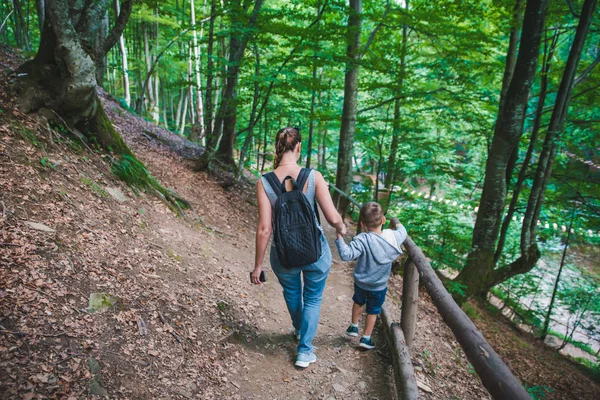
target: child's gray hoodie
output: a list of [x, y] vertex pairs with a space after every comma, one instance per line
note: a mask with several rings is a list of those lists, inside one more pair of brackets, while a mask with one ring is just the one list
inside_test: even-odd
[[402, 224], [393, 232], [398, 245], [397, 249], [379, 234], [371, 232], [361, 233], [353, 238], [349, 245], [344, 242], [343, 238], [337, 239], [336, 243], [340, 257], [344, 261], [357, 260], [354, 269], [354, 274], [355, 284], [362, 289], [370, 291], [379, 291], [385, 289], [387, 286], [392, 263], [398, 256], [402, 254], [400, 247], [407, 237], [407, 232]]

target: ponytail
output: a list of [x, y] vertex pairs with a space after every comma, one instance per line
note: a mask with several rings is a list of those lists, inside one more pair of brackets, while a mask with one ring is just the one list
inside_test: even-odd
[[274, 168], [278, 167], [284, 154], [289, 151], [291, 151], [301, 142], [301, 138], [299, 128], [291, 127], [287, 127], [281, 129], [277, 132], [275, 144], [275, 151]]

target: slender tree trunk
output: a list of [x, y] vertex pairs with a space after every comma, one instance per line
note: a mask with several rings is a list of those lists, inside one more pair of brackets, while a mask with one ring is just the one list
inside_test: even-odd
[[[521, 28], [523, 16], [523, 6], [524, 0], [517, 0], [514, 7], [513, 12], [510, 36], [509, 37], [509, 46], [506, 59], [506, 65], [503, 77], [501, 92], [499, 102], [498, 115], [501, 115], [506, 101], [506, 95], [515, 70], [517, 54], [518, 38], [518, 34]], [[506, 170], [506, 181], [507, 191], [510, 184], [514, 168], [518, 158], [519, 147], [517, 144], [514, 148], [508, 161], [508, 164]], [[523, 111], [526, 112], [526, 107]]]
[[549, 306], [546, 314], [544, 319], [544, 323], [541, 336], [542, 342], [546, 338], [548, 331], [549, 327], [550, 319], [554, 306], [554, 304], [562, 272], [565, 262], [570, 240], [572, 227], [574, 219], [575, 213], [575, 208], [572, 212], [571, 220], [568, 228], [567, 235], [563, 250], [560, 264], [558, 272], [555, 280], [552, 294]]
[[[152, 66], [152, 57], [150, 52], [149, 43], [147, 24], [142, 22], [142, 28], [144, 47], [144, 58], [146, 66], [146, 73], [150, 73]], [[153, 80], [154, 82], [154, 76], [149, 76], [148, 83], [146, 89], [147, 93], [147, 97], [145, 100], [145, 109], [149, 111], [152, 116], [153, 112], [154, 114], [155, 94], [153, 93], [154, 89]], [[142, 102], [138, 102], [140, 103], [138, 109], [135, 111], [139, 114], [143, 113], [142, 112], [141, 105]], [[143, 98], [144, 94], [142, 92], [141, 97]]]
[[[160, 103], [159, 86], [160, 80], [158, 74], [155, 69], [154, 76], [154, 94], [155, 98], [153, 114], [153, 119], [158, 126], [160, 118]], [[158, 4], [154, 12], [156, 20], [154, 27], [154, 36], [155, 42], [152, 51], [152, 68], [155, 68], [154, 64], [157, 63], [157, 55], [159, 44], [159, 35], [158, 12]]]
[[537, 222], [544, 200], [545, 191], [552, 172], [553, 163], [556, 155], [558, 138], [566, 118], [577, 69], [584, 45], [592, 20], [597, 0], [585, 0], [582, 9], [574, 40], [570, 50], [559, 88], [542, 151], [539, 158], [535, 176], [530, 193], [527, 208], [525, 212], [521, 235], [521, 249], [535, 245]]
[[322, 132], [322, 144], [321, 165], [321, 169], [326, 171], [327, 167], [326, 161], [327, 159], [327, 148], [326, 144], [327, 134], [327, 128], [325, 125], [324, 128]]
[[189, 94], [184, 92], [182, 92], [182, 94], [184, 98], [183, 102], [182, 113], [180, 121], [180, 127], [179, 132], [182, 137], [184, 135], [187, 116], [188, 102]]
[[[263, 0], [255, 0], [253, 9], [242, 34], [238, 33], [230, 35], [230, 48], [229, 61], [227, 69], [227, 77], [221, 103], [216, 118], [214, 131], [218, 141], [218, 146], [215, 150], [209, 148], [198, 163], [196, 167], [201, 170], [209, 168], [210, 163], [215, 156], [221, 160], [226, 168], [235, 169], [235, 163], [233, 156], [234, 145], [236, 136], [237, 96], [237, 89], [240, 67], [247, 44], [255, 29]], [[220, 128], [220, 121], [222, 121], [222, 128]], [[234, 12], [243, 12], [239, 9]], [[222, 132], [222, 137], [219, 142], [219, 138]]]
[[554, 52], [558, 43], [559, 31], [557, 30], [547, 51], [545, 51], [544, 63], [542, 69], [540, 86], [540, 90], [534, 123], [532, 129], [529, 145], [518, 176], [517, 181], [514, 186], [511, 201], [505, 217], [503, 221], [497, 246], [494, 258], [495, 264], [499, 261], [503, 251], [509, 226], [517, 206], [520, 192], [527, 175], [527, 171], [531, 160], [541, 125], [543, 111], [547, 92], [548, 80], [548, 76]]
[[[127, 106], [131, 106], [131, 97], [129, 85], [129, 76], [127, 50], [125, 43], [124, 35], [119, 35], [119, 47], [121, 55], [122, 66], [123, 78], [124, 100]], [[120, 15], [120, 7], [119, 0], [114, 0], [115, 15]]]
[[[484, 295], [498, 281], [499, 275], [505, 273], [495, 268], [494, 258], [496, 241], [499, 233], [507, 193], [506, 178], [508, 163], [515, 146], [518, 146], [522, 133], [523, 121], [529, 93], [537, 67], [540, 45], [549, 0], [527, 0], [519, 51], [512, 78], [506, 93], [504, 106], [496, 121], [496, 127], [486, 165], [484, 184], [473, 235], [472, 250], [468, 257], [466, 266], [456, 278], [457, 282], [466, 286], [465, 293], [467, 297], [476, 294]], [[522, 253], [519, 259], [519, 268], [531, 268], [539, 257], [539, 250], [535, 246]]]
[[[404, 78], [406, 74], [406, 60], [408, 36], [408, 26], [403, 24], [402, 33], [402, 37], [400, 51], [400, 68], [397, 83], [397, 89], [395, 90], [394, 113], [392, 127], [392, 139], [390, 147], [390, 152], [387, 164], [387, 173], [385, 181], [385, 186], [389, 194], [388, 199], [384, 208], [384, 213], [387, 213], [392, 197], [392, 190], [397, 178], [396, 174], [397, 170], [396, 161], [399, 146], [400, 136], [401, 117], [400, 108], [400, 96], [403, 91]], [[409, 7], [409, 0], [405, 0], [404, 10], [407, 12]]]
[[[188, 88], [188, 91], [190, 119], [191, 124], [194, 125], [196, 121], [194, 97], [194, 87], [190, 84]], [[192, 56], [193, 58], [193, 50], [190, 46], [188, 49], [188, 82], [193, 82], [194, 78]], [[191, 132], [190, 140], [194, 141], [198, 141], [198, 136], [196, 130], [192, 128], [192, 134]]]
[[31, 50], [28, 36], [29, 36], [21, 4], [20, 0], [13, 0], [13, 2], [15, 13], [15, 17], [17, 21], [18, 19], [19, 32], [22, 42], [20, 43], [24, 43], [26, 50]]
[[316, 50], [313, 57], [312, 76], [312, 84], [311, 105], [310, 110], [309, 133], [308, 138], [307, 151], [306, 168], [311, 168], [311, 162], [313, 142], [313, 136], [315, 121], [315, 109], [317, 90], [315, 86], [319, 84], [317, 81], [317, 79]]
[[260, 55], [258, 45], [254, 42], [255, 66], [253, 101], [251, 109], [250, 121], [251, 121], [247, 135], [240, 153], [238, 164], [238, 168], [235, 181], [239, 180], [244, 169], [244, 163], [249, 145], [253, 138], [254, 124], [251, 122], [255, 120], [259, 101], [259, 88], [260, 66]]
[[[349, 0], [350, 6], [348, 23], [347, 46], [347, 59], [345, 77], [343, 109], [339, 143], [338, 156], [336, 180], [336, 186], [344, 192], [351, 193], [352, 173], [352, 163], [356, 117], [356, 109], [357, 103], [360, 49], [361, 24], [362, 16], [362, 0]], [[348, 209], [349, 201], [344, 197], [335, 192], [334, 197], [334, 203], [338, 205], [338, 210], [342, 216], [346, 216]]]
[[196, 142], [200, 138], [204, 138], [203, 99], [201, 89], [200, 59], [200, 55], [197, 35], [195, 11], [195, 4], [194, 0], [190, 0], [190, 14], [191, 24], [193, 27], [192, 31], [193, 43], [194, 67], [194, 73], [196, 85], [196, 104], [195, 113], [197, 116], [198, 129], [192, 130], [198, 132], [193, 136], [199, 136], [195, 138]]
[[268, 133], [269, 129], [268, 118], [268, 107], [265, 107], [264, 115], [263, 142], [263, 154], [262, 163], [260, 169], [261, 175], [264, 171], [267, 153]]
[[180, 89], [179, 97], [178, 101], [177, 112], [175, 119], [175, 131], [179, 130], [182, 113], [182, 109], [183, 103], [184, 93], [183, 89]]
[[41, 33], [42, 32], [45, 19], [45, 0], [36, 0], [36, 7], [38, 19], [39, 32]]
[[211, 0], [209, 31], [207, 47], [207, 58], [206, 81], [206, 87], [205, 91], [206, 99], [205, 103], [204, 124], [206, 141], [207, 143], [212, 139], [213, 133], [213, 110], [216, 100], [213, 104], [213, 84], [214, 66], [213, 55], [214, 33], [214, 27], [216, 15], [215, 8], [216, 10], [216, 0]]
[[[97, 48], [102, 43], [103, 43], [108, 35], [109, 26], [109, 22], [108, 9], [104, 15], [98, 31], [96, 40], [95, 45]], [[96, 58], [96, 78], [97, 82], [100, 87], [104, 87], [104, 77], [106, 73], [107, 64], [107, 60], [106, 56]]]

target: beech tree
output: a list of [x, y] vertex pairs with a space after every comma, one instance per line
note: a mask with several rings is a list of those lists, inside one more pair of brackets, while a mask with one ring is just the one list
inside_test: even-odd
[[[529, 0], [525, 10], [519, 52], [510, 82], [496, 122], [496, 128], [488, 155], [483, 189], [473, 235], [472, 249], [468, 257], [466, 266], [454, 280], [465, 287], [463, 296], [468, 297], [474, 294], [484, 295], [493, 286], [515, 275], [525, 273], [533, 268], [541, 255], [537, 242], [536, 231], [547, 185], [552, 172], [553, 163], [556, 156], [558, 141], [567, 113], [578, 65], [593, 16], [597, 0], [585, 0], [557, 94], [549, 124], [538, 161], [521, 228], [520, 255], [509, 264], [497, 266], [495, 253], [508, 191], [507, 182], [512, 175], [515, 164], [510, 160], [521, 139], [527, 102], [537, 65], [547, 5], [547, 0]], [[507, 61], [507, 68], [513, 67]]]
[[126, 25], [132, 10], [133, 0], [124, 1], [120, 12], [111, 30], [103, 41], [98, 40], [97, 33], [109, 6], [109, 0], [89, 2], [83, 6], [65, 0], [46, 1], [45, 17], [39, 48], [36, 56], [19, 67], [19, 72], [26, 75], [17, 84], [15, 89], [19, 92], [19, 106], [26, 113], [42, 112], [52, 120], [55, 115], [58, 122], [66, 124], [67, 129], [80, 131], [88, 138], [100, 144], [104, 150], [112, 152], [116, 159], [114, 166], [118, 175], [125, 179], [124, 163], [136, 170], [136, 175], [128, 177], [136, 180], [130, 182], [139, 186], [154, 189], [173, 205], [185, 201], [169, 190], [161, 186], [146, 170], [142, 163], [137, 160], [132, 152], [115, 129], [105, 113], [97, 93], [96, 76], [96, 62], [107, 54], [119, 39]]

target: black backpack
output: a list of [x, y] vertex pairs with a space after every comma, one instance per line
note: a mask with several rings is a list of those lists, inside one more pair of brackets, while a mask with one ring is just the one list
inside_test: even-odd
[[[280, 263], [287, 268], [299, 267], [311, 264], [319, 260], [322, 253], [320, 236], [321, 232], [318, 226], [319, 222], [319, 214], [315, 198], [313, 209], [303, 191], [306, 182], [310, 174], [311, 170], [303, 167], [296, 180], [287, 175], [281, 184], [274, 172], [263, 175], [277, 196], [272, 215], [274, 240], [275, 246]], [[285, 184], [288, 179], [292, 180], [293, 188], [290, 192], [286, 190]]]

